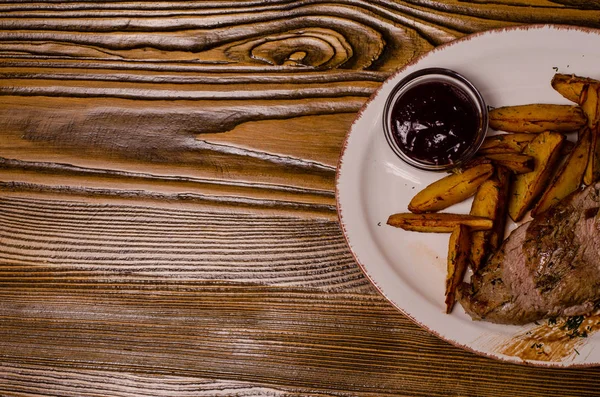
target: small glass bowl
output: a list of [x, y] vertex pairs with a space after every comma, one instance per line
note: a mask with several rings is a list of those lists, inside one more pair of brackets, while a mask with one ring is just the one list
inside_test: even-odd
[[[482, 144], [488, 130], [488, 109], [483, 97], [475, 86], [463, 76], [452, 70], [441, 68], [427, 68], [412, 73], [400, 81], [393, 89], [385, 104], [383, 115], [383, 125], [384, 133], [390, 147], [398, 157], [408, 164], [419, 169], [431, 171], [445, 171], [459, 166], [472, 158]], [[471, 146], [466, 149], [459, 158], [452, 162], [441, 164], [434, 164], [420, 161], [409, 156], [401, 150], [393, 136], [392, 125], [392, 111], [399, 98], [410, 89], [418, 85], [431, 82], [442, 82], [450, 85], [464, 93], [474, 105], [478, 120], [478, 128], [476, 132], [476, 137]]]

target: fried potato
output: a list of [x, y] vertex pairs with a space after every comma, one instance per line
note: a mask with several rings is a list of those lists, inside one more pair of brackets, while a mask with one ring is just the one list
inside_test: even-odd
[[585, 172], [584, 171], [583, 181], [585, 185], [590, 185], [599, 180], [600, 180], [600, 124], [597, 124], [591, 131], [591, 146], [589, 154]]
[[470, 159], [459, 167], [453, 169], [449, 172], [459, 175], [466, 171], [466, 170], [486, 164], [493, 166], [493, 164], [491, 160], [483, 156], [477, 156]]
[[582, 132], [575, 147], [561, 166], [547, 189], [545, 190], [540, 199], [532, 210], [532, 217], [543, 212], [552, 207], [565, 197], [576, 190], [580, 185], [587, 166], [587, 161], [592, 141], [592, 135], [590, 130], [586, 127]]
[[516, 222], [520, 221], [528, 210], [533, 204], [542, 191], [548, 179], [552, 174], [555, 165], [560, 156], [560, 149], [565, 139], [564, 135], [554, 132], [545, 132], [540, 134], [524, 149], [523, 154], [534, 157], [535, 161], [535, 167], [533, 171], [528, 173], [516, 175], [512, 185], [508, 205], [508, 212], [511, 218]]
[[485, 157], [489, 159], [494, 163], [505, 167], [509, 169], [513, 172], [517, 174], [527, 173], [533, 171], [535, 162], [533, 157], [524, 154], [512, 153], [494, 153], [492, 154], [486, 154]]
[[573, 102], [580, 104], [580, 96], [584, 87], [590, 84], [600, 84], [600, 81], [588, 78], [571, 75], [556, 73], [551, 82], [552, 87], [565, 98]]
[[596, 84], [589, 84], [583, 88], [580, 96], [581, 106], [584, 113], [587, 117], [588, 121], [587, 125], [591, 130], [591, 149], [588, 156], [586, 169], [583, 177], [583, 181], [586, 185], [590, 185], [600, 178], [600, 132], [597, 127], [600, 121], [600, 85]]
[[[498, 191], [496, 188], [497, 180], [492, 178], [485, 181], [478, 189], [474, 197], [470, 213], [469, 215], [485, 217], [494, 220], [495, 210], [498, 200]], [[483, 262], [489, 251], [489, 239], [491, 230], [486, 231], [473, 231], [471, 235], [471, 246], [469, 256], [469, 263], [473, 271], [477, 271]]]
[[[485, 139], [484, 143], [477, 153], [480, 155], [507, 153], [515, 153], [520, 154], [524, 148], [529, 142], [535, 138], [536, 134], [530, 133], [508, 133], [506, 134], [502, 134], [491, 136]], [[561, 148], [561, 155], [566, 156], [571, 152], [575, 145], [575, 143], [571, 141], [566, 140]], [[505, 137], [505, 142], [499, 137]], [[470, 160], [468, 164], [472, 164]], [[515, 136], [515, 139], [510, 137]], [[489, 140], [489, 143], [485, 143]]]
[[600, 115], [600, 108], [599, 95], [600, 85], [588, 85], [582, 90], [580, 98], [581, 108], [587, 119], [587, 126], [593, 129], [598, 122]]
[[409, 213], [399, 213], [391, 215], [388, 219], [387, 224], [391, 226], [401, 228], [405, 230], [421, 232], [446, 233], [452, 232], [455, 227], [459, 225], [463, 225], [467, 226], [472, 230], [490, 230], [493, 226], [493, 220], [482, 217], [462, 214], [438, 213], [417, 214]]
[[470, 241], [470, 231], [468, 227], [464, 225], [458, 225], [453, 230], [450, 237], [447, 261], [447, 270], [445, 296], [446, 309], [446, 313], [450, 313], [454, 307], [455, 301], [455, 296], [457, 287], [462, 281], [469, 262], [469, 252], [471, 248]]
[[509, 195], [512, 181], [512, 172], [504, 167], [498, 166], [496, 169], [495, 177], [498, 181], [497, 188], [499, 192], [497, 205], [496, 206], [496, 213], [493, 221], [494, 223], [489, 241], [491, 251], [497, 250], [503, 242], [505, 235], [505, 228], [507, 217]]
[[586, 124], [586, 118], [580, 107], [568, 105], [538, 104], [528, 104], [530, 105], [509, 106], [493, 109], [489, 114], [489, 124], [491, 128], [498, 130], [520, 133], [540, 133], [549, 130], [563, 132], [574, 131], [579, 130], [582, 126]]
[[473, 231], [471, 234], [471, 248], [469, 258], [469, 262], [474, 272], [478, 270], [489, 253], [496, 250], [504, 238], [504, 234], [506, 217], [506, 201], [508, 196], [510, 176], [510, 172], [506, 167], [498, 166], [494, 176], [483, 183], [478, 189], [473, 200], [470, 215], [492, 219], [493, 223], [493, 228], [485, 231]]
[[493, 172], [493, 164], [481, 164], [465, 170], [461, 173], [449, 175], [429, 185], [414, 196], [408, 206], [409, 211], [416, 213], [432, 212], [444, 209], [452, 205], [462, 201], [474, 194], [480, 184], [490, 177]]
[[535, 138], [535, 134], [525, 133], [510, 133], [508, 134], [502, 134], [486, 137], [480, 147], [478, 152], [481, 154], [506, 153], [514, 152], [515, 153], [521, 153], [524, 148], [529, 142]]

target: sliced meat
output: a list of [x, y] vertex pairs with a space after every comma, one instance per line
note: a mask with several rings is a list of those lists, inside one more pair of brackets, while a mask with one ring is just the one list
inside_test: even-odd
[[588, 314], [600, 300], [600, 183], [572, 194], [556, 206], [516, 229], [505, 241], [500, 249], [479, 272], [473, 275], [470, 284], [463, 284], [459, 289], [459, 300], [466, 312], [474, 319], [509, 324], [523, 324], [547, 317]]

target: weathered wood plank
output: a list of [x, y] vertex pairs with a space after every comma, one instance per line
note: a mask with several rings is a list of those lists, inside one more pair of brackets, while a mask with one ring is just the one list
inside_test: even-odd
[[[424, 396], [471, 395], [485, 396], [510, 395], [530, 396], [543, 395], [550, 389], [559, 390], [564, 396], [592, 395], [596, 392], [598, 370], [559, 370], [524, 367], [501, 363], [478, 357], [448, 345], [415, 326], [377, 295], [348, 294], [284, 288], [202, 283], [174, 289], [122, 290], [112, 284], [91, 289], [80, 285], [1, 286], [0, 291], [0, 353], [6, 365], [42, 368], [50, 363], [58, 373], [79, 373], [75, 377], [85, 377], [87, 370], [155, 374], [154, 382], [166, 376], [222, 378], [238, 382], [252, 382], [255, 386], [282, 385], [297, 391], [306, 390], [327, 395], [401, 395]], [[113, 382], [87, 380], [95, 387], [108, 389]], [[0, 377], [13, 376], [0, 370]]]
[[287, 286], [302, 286], [331, 290], [371, 292], [371, 288], [348, 251], [337, 222], [240, 212], [227, 207], [212, 211], [187, 209], [176, 206], [160, 208], [58, 200], [47, 200], [13, 197], [0, 197], [0, 285], [85, 284], [89, 286], [113, 283], [152, 286], [159, 289], [180, 282], [184, 284], [206, 280], [225, 280], [248, 283]]
[[270, 385], [221, 379], [213, 379], [172, 375], [147, 374], [77, 368], [72, 369], [39, 365], [26, 365], [6, 363], [0, 365], [0, 392], [6, 397], [47, 396], [76, 397], [96, 397], [100, 396], [123, 397], [143, 396], [152, 397], [186, 397], [233, 396], [240, 397], [261, 396], [284, 397], [298, 397], [355, 396], [360, 394], [305, 388], [293, 388], [282, 385]]

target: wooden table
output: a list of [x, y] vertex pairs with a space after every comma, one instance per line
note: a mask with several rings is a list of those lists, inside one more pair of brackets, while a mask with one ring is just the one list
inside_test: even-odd
[[334, 192], [336, 166], [343, 139], [359, 108], [391, 72], [435, 46], [477, 31], [529, 23], [553, 23], [600, 27], [600, 7], [597, 1], [501, 0], [312, 1], [186, 1], [133, 2], [123, 1], [34, 2], [16, 0], [0, 3], [0, 396], [356, 396], [379, 395], [442, 396], [578, 396], [598, 394], [598, 369], [541, 369], [501, 363], [457, 349], [415, 326], [374, 291], [353, 260], [337, 223]]

